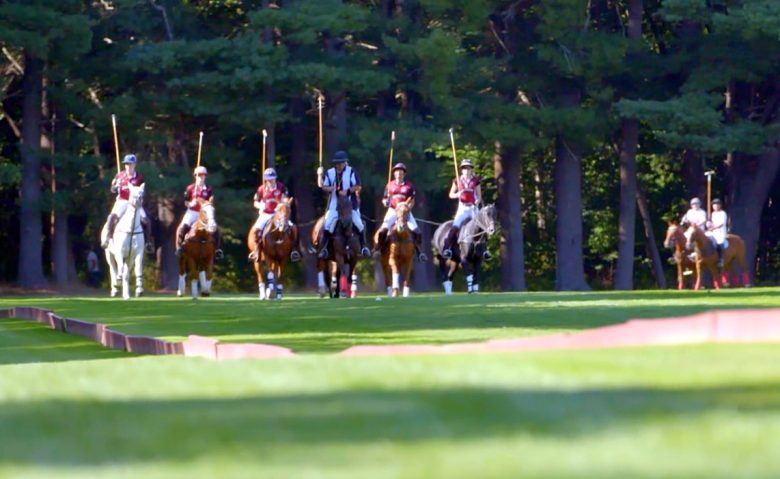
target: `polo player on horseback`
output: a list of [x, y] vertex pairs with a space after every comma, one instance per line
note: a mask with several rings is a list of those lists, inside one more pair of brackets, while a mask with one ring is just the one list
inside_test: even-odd
[[357, 229], [362, 256], [367, 257], [372, 254], [366, 246], [365, 227], [360, 216], [358, 195], [361, 189], [361, 185], [357, 174], [353, 168], [348, 165], [348, 157], [346, 151], [337, 151], [331, 161], [335, 165], [326, 171], [321, 166], [317, 170], [317, 185], [328, 194], [328, 203], [325, 215], [324, 224], [317, 242], [319, 258], [324, 259], [328, 257], [327, 245], [338, 221], [337, 200], [336, 196], [349, 196], [352, 202], [352, 224]]
[[[112, 181], [110, 190], [112, 194], [117, 194], [115, 202], [107, 219], [106, 231], [107, 231], [106, 237], [102, 245], [104, 249], [108, 247], [108, 241], [113, 237], [114, 231], [120, 217], [124, 214], [128, 207], [128, 202], [130, 198], [130, 186], [138, 187], [144, 184], [144, 179], [142, 174], [136, 171], [137, 157], [133, 154], [127, 154], [123, 159], [125, 170], [118, 173]], [[151, 240], [150, 227], [150, 222], [144, 209], [140, 207], [141, 223], [146, 243]]]
[[[384, 217], [382, 225], [377, 233], [377, 242], [374, 247], [374, 253], [376, 254], [381, 252], [386, 242], [388, 233], [395, 224], [397, 219], [396, 208], [401, 202], [407, 202], [410, 210], [414, 205], [416, 192], [413, 183], [405, 178], [407, 167], [402, 163], [398, 163], [393, 166], [392, 170], [394, 177], [385, 187], [382, 203], [388, 209]], [[415, 248], [419, 261], [427, 261], [427, 257], [421, 250], [422, 235], [419, 230], [415, 219], [410, 211], [408, 217], [408, 226], [413, 235]]]
[[[460, 230], [463, 224], [472, 219], [478, 210], [482, 200], [482, 195], [479, 177], [473, 175], [473, 162], [469, 159], [463, 159], [460, 164], [461, 176], [455, 179], [452, 184], [449, 193], [449, 198], [454, 199], [458, 199], [458, 207], [452, 225], [445, 242], [445, 247], [441, 254], [445, 258], [450, 259], [453, 255], [453, 250], [457, 244]], [[483, 254], [486, 260], [490, 258], [490, 255], [487, 250]]]
[[711, 237], [716, 244], [716, 248], [718, 253], [718, 267], [723, 268], [724, 249], [728, 247], [728, 242], [726, 238], [728, 232], [727, 225], [728, 217], [726, 213], [722, 208], [721, 200], [716, 198], [712, 202], [712, 211], [710, 221], [706, 222], [707, 228], [707, 235]]
[[[253, 198], [254, 206], [259, 212], [258, 217], [252, 228], [251, 233], [255, 235], [257, 241], [255, 250], [249, 256], [252, 261], [260, 261], [260, 250], [262, 242], [262, 237], [265, 227], [275, 214], [277, 206], [282, 202], [289, 202], [291, 199], [286, 188], [277, 178], [277, 174], [275, 168], [265, 168], [263, 175], [263, 183], [257, 189]], [[300, 260], [301, 256], [299, 244], [297, 227], [289, 220], [292, 233], [292, 238], [293, 248], [290, 254], [290, 259], [294, 262]]]
[[[201, 206], [201, 202], [208, 202], [213, 203], [214, 198], [212, 188], [206, 184], [206, 180], [208, 173], [205, 166], [197, 166], [193, 173], [195, 182], [187, 186], [184, 196], [187, 209], [177, 229], [176, 244], [176, 256], [180, 256], [185, 239], [192, 226], [198, 219]], [[221, 237], [219, 228], [217, 228], [213, 234], [216, 248], [215, 255], [215, 259], [221, 259], [224, 255], [221, 249]]]

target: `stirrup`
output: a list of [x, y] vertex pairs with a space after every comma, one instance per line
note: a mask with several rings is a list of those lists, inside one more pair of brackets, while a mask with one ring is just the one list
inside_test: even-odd
[[428, 258], [426, 254], [422, 252], [420, 252], [417, 257], [420, 262], [424, 262], [428, 261]]
[[323, 247], [319, 252], [317, 255], [319, 259], [328, 259], [326, 258], [330, 255], [329, 254], [327, 247]]
[[484, 260], [488, 260], [492, 258], [493, 257], [491, 253], [487, 250], [482, 253], [482, 256]]
[[447, 248], [443, 250], [441, 254], [443, 257], [447, 259], [451, 259], [453, 255], [453, 253], [451, 249], [449, 248]]
[[215, 259], [220, 260], [224, 258], [224, 253], [222, 249], [217, 249], [215, 252]]
[[292, 262], [296, 262], [300, 260], [301, 259], [301, 255], [297, 250], [293, 250], [290, 254], [290, 259]]
[[370, 257], [371, 255], [371, 251], [365, 246], [363, 246], [361, 250], [361, 255], [364, 257]]

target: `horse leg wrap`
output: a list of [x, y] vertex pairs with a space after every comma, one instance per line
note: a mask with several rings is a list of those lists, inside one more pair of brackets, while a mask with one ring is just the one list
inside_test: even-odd
[[393, 289], [399, 289], [400, 285], [400, 274], [393, 271], [392, 276], [392, 285]]
[[473, 292], [476, 293], [479, 291], [479, 285], [477, 284], [473, 284], [472, 289]]
[[358, 279], [357, 275], [353, 274], [351, 276], [351, 284], [350, 289], [352, 297], [354, 297], [357, 295], [358, 285]]
[[192, 297], [193, 299], [197, 299], [198, 295], [198, 284], [197, 280], [192, 280], [191, 283], [191, 291]]
[[324, 278], [324, 272], [321, 271], [317, 273], [318, 287], [323, 288], [326, 286]]
[[185, 275], [181, 274], [183, 275], [179, 275], [178, 284], [177, 296], [181, 297], [184, 293], [186, 281], [185, 283]]
[[259, 300], [260, 299], [262, 300], [266, 298], [266, 288], [265, 283], [260, 282], [262, 283], [258, 283]]
[[276, 287], [276, 300], [282, 300], [283, 286], [282, 284], [277, 284]]
[[472, 274], [470, 274], [466, 276], [467, 282], [467, 289], [468, 293], [472, 293], [473, 291], [473, 279], [474, 279]]
[[410, 294], [410, 289], [408, 286], [404, 286], [403, 289], [403, 297], [408, 297]]
[[742, 274], [743, 286], [749, 286], [750, 284], [749, 274], [747, 272], [743, 272]]
[[452, 285], [453, 287], [452, 281], [447, 280], [449, 281], [443, 281], [444, 292], [445, 290], [445, 295], [451, 295], [452, 293]]

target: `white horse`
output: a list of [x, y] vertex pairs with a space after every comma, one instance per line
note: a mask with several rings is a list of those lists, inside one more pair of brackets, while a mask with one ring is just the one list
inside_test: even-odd
[[[130, 299], [130, 266], [133, 265], [136, 283], [135, 296], [139, 298], [143, 293], [143, 271], [142, 267], [145, 240], [141, 223], [141, 211], [145, 185], [137, 186], [130, 185], [130, 194], [127, 208], [116, 224], [113, 236], [108, 242], [108, 246], [105, 250], [106, 259], [109, 265], [111, 282], [111, 297], [117, 297], [120, 281], [122, 286], [122, 295], [125, 300]], [[107, 233], [107, 226], [104, 226], [101, 235], [101, 240], [105, 240]]]

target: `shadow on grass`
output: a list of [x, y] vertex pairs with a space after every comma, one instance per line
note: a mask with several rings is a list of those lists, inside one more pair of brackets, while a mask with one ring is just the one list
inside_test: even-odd
[[463, 441], [524, 435], [572, 440], [647, 423], [658, 423], [693, 420], [696, 416], [717, 410], [733, 414], [735, 421], [762, 420], [761, 415], [776, 415], [780, 409], [780, 384], [767, 384], [758, 386], [681, 389], [624, 388], [565, 391], [558, 390], [459, 388], [398, 391], [374, 390], [229, 399], [138, 400], [98, 401], [52, 400], [2, 404], [0, 411], [0, 463], [47, 465], [56, 467], [160, 461], [188, 461], [210, 456], [273, 453], [273, 449], [295, 445], [328, 447], [386, 442], [409, 443], [432, 440]]

